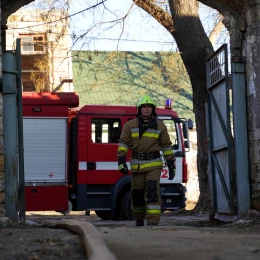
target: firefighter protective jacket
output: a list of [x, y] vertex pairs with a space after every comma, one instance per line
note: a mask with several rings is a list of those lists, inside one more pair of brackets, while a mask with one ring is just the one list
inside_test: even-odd
[[[166, 125], [162, 122], [155, 118], [152, 120], [153, 124], [151, 124], [142, 131], [140, 126], [141, 118], [135, 118], [125, 123], [122, 133], [119, 140], [118, 150], [117, 154], [118, 158], [127, 155], [128, 149], [132, 149], [132, 152], [145, 153], [158, 152], [162, 151], [165, 159], [168, 160], [176, 160], [172, 150], [172, 143], [168, 134]], [[158, 158], [150, 160], [141, 160], [135, 159], [131, 157], [130, 162], [132, 172], [145, 172], [155, 168], [163, 168], [162, 158]]]

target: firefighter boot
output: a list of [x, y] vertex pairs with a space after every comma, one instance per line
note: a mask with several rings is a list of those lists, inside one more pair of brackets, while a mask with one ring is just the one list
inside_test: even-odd
[[158, 226], [158, 223], [152, 222], [148, 222], [147, 225], [150, 226]]
[[135, 224], [135, 226], [144, 226], [144, 221], [136, 221]]

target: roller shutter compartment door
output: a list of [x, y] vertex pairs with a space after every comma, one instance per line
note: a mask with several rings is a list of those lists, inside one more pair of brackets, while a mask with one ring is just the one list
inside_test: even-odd
[[25, 178], [25, 182], [62, 182], [66, 181], [66, 168], [67, 146], [67, 118], [24, 118], [23, 122], [24, 132], [24, 156]]

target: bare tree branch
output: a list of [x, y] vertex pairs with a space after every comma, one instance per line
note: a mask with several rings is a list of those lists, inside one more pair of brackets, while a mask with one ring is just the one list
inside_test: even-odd
[[213, 46], [215, 44], [218, 37], [220, 33], [220, 32], [224, 26], [224, 23], [223, 25], [222, 20], [220, 20], [214, 27], [209, 36], [209, 40]]
[[152, 0], [134, 0], [134, 3], [145, 11], [152, 16], [170, 32], [174, 31], [174, 27], [173, 20], [170, 14], [168, 13], [160, 7]]

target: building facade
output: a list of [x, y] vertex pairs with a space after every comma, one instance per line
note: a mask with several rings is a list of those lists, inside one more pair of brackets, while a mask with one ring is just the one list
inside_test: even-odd
[[66, 11], [62, 10], [29, 10], [23, 9], [11, 15], [8, 19], [8, 28], [6, 31], [6, 50], [16, 50], [16, 39], [20, 37], [21, 41], [22, 80], [23, 91], [34, 91], [38, 92], [43, 91], [59, 91], [64, 92], [69, 91], [73, 91], [71, 53], [69, 50], [70, 42], [69, 25]]
[[[28, 10], [22, 9], [8, 17], [7, 30], [2, 29], [2, 33], [5, 31], [5, 38], [1, 33], [0, 56], [0, 79], [2, 83], [2, 46], [6, 45], [6, 51], [16, 51], [16, 39], [21, 38], [22, 83], [23, 91], [48, 91], [69, 92], [74, 91], [72, 79], [72, 70], [71, 53], [69, 49], [70, 43], [69, 25], [66, 11], [62, 10]], [[0, 95], [0, 216], [5, 216], [5, 204], [4, 165], [3, 142], [3, 106], [2, 95]], [[5, 42], [2, 41], [6, 38]]]

